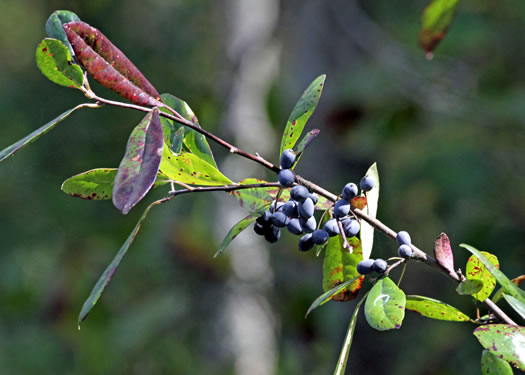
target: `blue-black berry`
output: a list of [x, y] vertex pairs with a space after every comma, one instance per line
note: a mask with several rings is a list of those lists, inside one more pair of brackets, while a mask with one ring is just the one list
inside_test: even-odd
[[404, 245], [411, 245], [411, 239], [409, 233], [405, 231], [399, 231], [396, 236], [396, 240], [399, 246]]
[[[284, 204], [283, 202], [278, 202], [272, 201], [271, 205], [270, 206], [269, 211], [272, 215], [274, 211], [279, 211]], [[275, 208], [277, 209], [274, 209]]]
[[403, 244], [398, 249], [398, 253], [400, 257], [405, 258], [410, 258], [412, 255], [413, 251], [411, 247], [409, 245]]
[[288, 225], [290, 219], [289, 218], [285, 213], [281, 211], [277, 211], [272, 214], [272, 224], [279, 228], [284, 227]]
[[312, 234], [312, 239], [313, 243], [317, 245], [321, 245], [327, 242], [329, 237], [328, 233], [324, 230], [320, 229], [319, 230], [315, 230]]
[[302, 217], [299, 218], [300, 224], [303, 229], [304, 232], [309, 233], [313, 232], [316, 228], [317, 222], [316, 224], [316, 220], [314, 216], [312, 216], [306, 219]]
[[358, 193], [358, 188], [356, 184], [354, 183], [347, 183], [344, 187], [342, 191], [342, 199], [349, 201], [355, 197]]
[[318, 203], [318, 198], [317, 194], [313, 193], [311, 193], [307, 196], [313, 201], [314, 205]]
[[280, 233], [280, 228], [277, 227], [273, 225], [271, 225], [267, 230], [264, 235], [265, 238], [268, 242], [273, 243], [277, 242], [279, 240], [281, 232]]
[[281, 168], [286, 169], [288, 169], [292, 167], [296, 159], [296, 155], [294, 151], [291, 149], [288, 149], [284, 150], [280, 158], [280, 164]]
[[299, 214], [304, 218], [308, 218], [314, 215], [314, 205], [313, 201], [309, 198], [307, 198], [301, 203], [299, 203]]
[[368, 260], [364, 260], [358, 263], [357, 268], [357, 272], [362, 275], [366, 275], [371, 273], [373, 270], [372, 266], [373, 268], [374, 260], [372, 259], [366, 259]]
[[306, 187], [301, 185], [296, 185], [298, 186], [294, 186], [290, 191], [290, 194], [291, 198], [298, 202], [302, 202], [309, 196], [309, 192], [307, 188]]
[[282, 169], [278, 174], [278, 180], [282, 187], [290, 187], [293, 185], [295, 178], [294, 173], [289, 169]]
[[254, 225], [254, 230], [256, 234], [260, 235], [264, 235], [266, 232], [268, 227], [256, 222]]
[[262, 225], [269, 225], [271, 222], [271, 215], [270, 211], [266, 210], [262, 215], [256, 219], [256, 222]]
[[360, 180], [360, 187], [362, 191], [366, 192], [371, 190], [374, 186], [374, 181], [369, 175], [365, 176]]
[[331, 237], [338, 235], [340, 232], [340, 231], [337, 220], [335, 219], [329, 219], [325, 224], [323, 228], [329, 235]]
[[287, 226], [287, 230], [288, 229], [290, 233], [297, 235], [303, 234], [303, 229], [300, 223], [300, 219], [296, 218], [291, 218]]
[[348, 219], [343, 222], [343, 226], [345, 233], [346, 237], [353, 237], [357, 235], [359, 233], [360, 229], [360, 225], [358, 221], [354, 219]]
[[303, 251], [307, 251], [313, 248], [314, 244], [312, 240], [312, 235], [313, 234], [309, 233], [300, 238], [298, 244], [299, 250]]
[[386, 270], [388, 265], [386, 261], [382, 259], [378, 258], [373, 263], [373, 267], [372, 265], [373, 271], [374, 271], [378, 273], [384, 273]]
[[285, 202], [283, 206], [281, 207], [281, 211], [283, 212], [289, 217], [295, 218], [298, 217], [298, 207], [297, 202], [293, 200], [288, 200], [290, 201]]
[[350, 211], [350, 206], [349, 202], [342, 199], [341, 199], [337, 201], [336, 200], [333, 211], [335, 217], [337, 218], [341, 218], [347, 215]]

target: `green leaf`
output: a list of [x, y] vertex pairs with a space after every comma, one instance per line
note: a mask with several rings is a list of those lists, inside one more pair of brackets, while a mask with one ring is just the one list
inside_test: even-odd
[[75, 55], [72, 47], [68, 40], [65, 32], [63, 28], [63, 24], [68, 23], [74, 21], [80, 21], [79, 17], [74, 13], [70, 11], [64, 10], [57, 10], [51, 14], [46, 22], [45, 27], [46, 33], [48, 37], [56, 39], [62, 42], [68, 49], [72, 57]]
[[[469, 280], [480, 280], [483, 284], [482, 289], [477, 293], [472, 296], [482, 302], [491, 295], [496, 285], [496, 280], [483, 264], [476, 256], [472, 255], [468, 260], [466, 266], [466, 278]], [[499, 268], [499, 263], [498, 258], [494, 255], [490, 253], [481, 251], [481, 252], [495, 267]]]
[[51, 130], [59, 123], [68, 117], [72, 113], [77, 110], [84, 107], [91, 108], [95, 108], [99, 107], [96, 104], [88, 103], [77, 105], [77, 106], [63, 113], [59, 116], [44, 125], [18, 141], [11, 145], [0, 151], [0, 162], [2, 162], [8, 158], [12, 156], [18, 151], [23, 148], [37, 140], [41, 136], [45, 134]]
[[458, 284], [458, 285], [456, 289], [457, 293], [461, 295], [473, 295], [479, 292], [483, 287], [483, 282], [480, 280], [465, 280]]
[[[65, 193], [73, 197], [90, 200], [107, 200], [112, 198], [113, 185], [118, 169], [116, 168], [99, 168], [83, 172], [73, 176], [64, 181], [60, 189]], [[169, 183], [170, 181], [167, 177], [159, 173], [154, 183], [153, 187], [157, 187]]]
[[483, 264], [496, 279], [499, 284], [501, 285], [504, 292], [512, 296], [525, 304], [525, 295], [524, 291], [520, 289], [509, 280], [506, 275], [502, 272], [496, 267], [479, 251], [473, 247], [465, 244], [461, 244], [460, 246], [466, 249], [478, 257]]
[[512, 375], [513, 371], [509, 363], [506, 361], [500, 358], [495, 354], [487, 350], [482, 351], [481, 367], [482, 371], [482, 375]]
[[164, 141], [158, 108], [154, 107], [133, 130], [128, 141], [125, 154], [120, 164], [118, 173], [115, 178], [112, 195], [112, 201], [116, 208], [126, 214], [146, 195], [153, 185], [156, 179], [160, 164]]
[[[241, 207], [245, 208], [249, 212], [254, 212], [258, 211], [262, 208], [267, 206], [271, 203], [273, 199], [269, 192], [269, 188], [252, 188], [248, 189], [236, 190], [228, 193], [235, 197], [238, 201]], [[244, 185], [264, 183], [267, 183], [267, 181], [254, 178], [248, 178], [239, 182], [239, 184]]]
[[91, 310], [99, 300], [103, 292], [109, 283], [136, 236], [144, 220], [152, 207], [165, 202], [169, 199], [165, 198], [160, 200], [159, 200], [152, 203], [146, 208], [133, 230], [114, 258], [105, 270], [95, 285], [86, 301], [84, 303], [78, 318], [78, 325], [80, 330], [80, 325], [85, 319]]
[[305, 315], [305, 318], [314, 310], [318, 307], [323, 305], [327, 302], [331, 300], [333, 296], [340, 293], [344, 289], [362, 276], [357, 276], [353, 278], [342, 283], [327, 291], [315, 299], [314, 301], [308, 309]]
[[[515, 286], [519, 287], [522, 282], [525, 281], [525, 275], [522, 275], [512, 279], [511, 281]], [[492, 299], [493, 302], [496, 303], [503, 297], [503, 288], [500, 288], [494, 295]], [[520, 289], [522, 293], [523, 293], [523, 290]]]
[[[374, 187], [370, 191], [366, 192], [367, 206], [362, 210], [370, 217], [375, 218], [377, 214], [380, 186], [379, 173], [378, 175], [377, 163], [373, 163], [372, 165], [365, 174], [371, 177], [374, 182]], [[374, 238], [374, 227], [363, 220], [361, 220], [361, 225], [360, 236], [363, 252], [363, 259], [369, 259], [372, 251]]]
[[329, 237], [326, 248], [323, 264], [323, 290], [328, 291], [340, 284], [359, 276], [359, 277], [343, 290], [331, 297], [331, 299], [339, 301], [348, 301], [354, 299], [357, 295], [365, 278], [358, 273], [356, 268], [358, 263], [363, 259], [360, 241], [355, 237], [347, 239], [352, 249], [352, 254], [349, 249], [343, 248], [343, 241], [341, 236]]
[[458, 0], [433, 0], [425, 9], [422, 14], [421, 21], [421, 28], [419, 38], [420, 45], [429, 56], [430, 58], [432, 52], [446, 34], [451, 23], [452, 23], [456, 10], [458, 4]]
[[405, 313], [405, 308], [406, 298], [404, 293], [389, 277], [384, 277], [376, 282], [376, 283], [370, 291], [365, 304], [365, 314], [368, 324], [375, 329], [381, 331], [396, 329], [400, 329]]
[[192, 185], [216, 186], [219, 185], [230, 184], [233, 182], [225, 176], [217, 169], [212, 165], [193, 154], [185, 152], [176, 155], [169, 147], [164, 147], [160, 168], [161, 172], [174, 181]]
[[294, 163], [294, 167], [298, 162], [304, 151], [309, 144], [317, 137], [321, 130], [317, 129], [313, 129], [305, 135], [295, 148], [296, 158], [295, 162]]
[[[164, 119], [164, 122], [170, 126], [175, 130], [182, 128], [184, 136], [184, 145], [187, 151], [199, 157], [215, 167], [218, 167], [214, 159], [213, 154], [205, 136], [188, 127], [171, 121], [172, 120]], [[184, 118], [199, 127], [200, 127], [197, 117], [186, 102], [170, 94], [162, 94], [161, 97], [164, 103], [176, 111]]]
[[313, 113], [316, 107], [322, 92], [326, 76], [323, 74], [315, 79], [306, 89], [295, 106], [287, 122], [282, 138], [280, 150], [280, 154], [282, 154], [284, 150], [293, 148], [300, 137], [307, 121]]
[[352, 315], [347, 332], [334, 373], [334, 375], [344, 375], [353, 338], [355, 331], [358, 313], [360, 308], [362, 304], [366, 299], [370, 291], [368, 291], [360, 300], [356, 306]]
[[524, 319], [525, 319], [525, 303], [524, 303], [510, 295], [504, 293], [503, 296], [509, 305]]
[[415, 295], [407, 295], [405, 309], [413, 311], [421, 315], [432, 319], [441, 320], [463, 322], [471, 320], [468, 316], [456, 308], [438, 300], [427, 297]]
[[46, 77], [53, 82], [60, 85], [73, 88], [80, 88], [83, 84], [84, 76], [80, 66], [72, 62], [72, 57], [66, 46], [60, 41], [56, 39], [46, 38], [37, 46], [36, 53], [36, 61], [39, 68]]
[[74, 21], [62, 25], [75, 54], [76, 59], [95, 80], [103, 86], [112, 90], [133, 103], [144, 106], [157, 107], [163, 107], [158, 92], [130, 60], [105, 36], [98, 30], [81, 21]]
[[502, 324], [490, 324], [488, 325], [482, 325], [474, 330], [474, 334], [481, 344], [485, 349], [510, 363], [521, 370], [525, 370], [525, 327]]
[[242, 232], [247, 228], [260, 216], [260, 212], [256, 212], [249, 215], [242, 219], [232, 227], [223, 240], [221, 244], [218, 249], [214, 255], [214, 258], [221, 254], [226, 247]]
[[177, 154], [181, 153], [183, 144], [184, 128], [180, 128], [174, 132], [170, 142], [170, 147], [172, 151], [176, 154]]

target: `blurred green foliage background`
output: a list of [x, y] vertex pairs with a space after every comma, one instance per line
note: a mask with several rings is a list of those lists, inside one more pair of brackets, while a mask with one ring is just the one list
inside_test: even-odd
[[[272, 269], [254, 280], [239, 280], [228, 251], [216, 260], [211, 257], [226, 232], [218, 206], [233, 207], [237, 202], [224, 194], [187, 196], [153, 210], [101, 300], [78, 332], [75, 321], [83, 301], [146, 207], [145, 201], [124, 217], [108, 202], [90, 202], [68, 197], [59, 190], [63, 180], [86, 169], [118, 166], [130, 131], [143, 114], [112, 108], [79, 111], [47, 135], [0, 166], [0, 374], [244, 374], [228, 317], [225, 307], [237, 285], [247, 285], [248, 295], [261, 283], [273, 337], [263, 350], [269, 350], [268, 363], [250, 374], [328, 374], [333, 370], [355, 302], [327, 304], [304, 320], [307, 307], [321, 292], [321, 258], [296, 251], [296, 238], [286, 234], [278, 244], [264, 248]], [[276, 162], [281, 131], [300, 93], [318, 74], [327, 73], [326, 90], [307, 128], [320, 127], [321, 133], [301, 161], [298, 172], [336, 193], [347, 181], [358, 181], [371, 163], [378, 161], [382, 187], [378, 217], [396, 230], [409, 230], [415, 243], [429, 251], [437, 234], [447, 232], [454, 246], [457, 266], [462, 268], [469, 255], [457, 246], [461, 241], [498, 255], [502, 270], [511, 277], [522, 274], [525, 212], [525, 49], [525, 4], [520, 2], [462, 1], [456, 19], [431, 62], [417, 46], [419, 17], [427, 2], [275, 0], [275, 21], [264, 42], [279, 45], [278, 70], [262, 100], [271, 125], [265, 137], [272, 147], [268, 159]], [[85, 101], [80, 92], [54, 85], [41, 75], [34, 61], [35, 47], [44, 36], [45, 19], [56, 9], [70, 9], [91, 25], [98, 28], [132, 59], [160, 92], [170, 92], [188, 101], [199, 117], [201, 125], [230, 140], [235, 134], [225, 116], [242, 62], [232, 60], [232, 23], [239, 22], [238, 9], [250, 13], [253, 5], [266, 0], [133, 0], [123, 1], [3, 0], [0, 15], [0, 149], [7, 146], [76, 104]], [[348, 372], [362, 374], [478, 374], [481, 348], [472, 334], [473, 325], [430, 321], [408, 312], [401, 331], [382, 333], [371, 330], [360, 315]], [[475, 317], [472, 301], [454, 294], [455, 284], [415, 263], [409, 267], [402, 286], [408, 294], [420, 294], [446, 301]], [[395, 245], [377, 233], [373, 257], [387, 257], [395, 252]], [[274, 179], [264, 171], [235, 169], [238, 176]], [[250, 229], [240, 236], [248, 248], [258, 240]], [[116, 95], [90, 81], [97, 93], [112, 99]], [[213, 145], [220, 166], [229, 155]], [[244, 337], [245, 342], [257, 349], [259, 335]], [[152, 195], [160, 198], [166, 191], [156, 191]]]

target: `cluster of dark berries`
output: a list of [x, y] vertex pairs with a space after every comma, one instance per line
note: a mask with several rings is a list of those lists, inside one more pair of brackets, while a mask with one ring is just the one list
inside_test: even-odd
[[381, 274], [385, 272], [388, 266], [387, 262], [383, 259], [377, 258], [379, 259], [367, 259], [362, 261], [358, 263], [357, 268], [357, 272], [362, 275], [366, 275], [375, 272]]
[[290, 199], [286, 202], [273, 202], [268, 210], [263, 213], [263, 215], [256, 219], [254, 229], [257, 234], [264, 235], [267, 240], [272, 243], [277, 241], [280, 236], [280, 229], [286, 227], [290, 233], [297, 235], [306, 234], [299, 242], [299, 248], [304, 251], [310, 249], [313, 245], [318, 243], [322, 244], [329, 238], [327, 233], [325, 241], [323, 234], [316, 230], [317, 224], [316, 220], [314, 216], [315, 206], [318, 201], [317, 195], [310, 193], [307, 188], [301, 185], [296, 185], [290, 191]]
[[286, 149], [288, 150], [284, 150], [281, 156], [280, 161], [281, 170], [278, 174], [278, 180], [280, 184], [284, 187], [290, 187], [294, 184], [295, 176], [291, 168], [296, 160], [296, 156], [295, 152], [291, 149]]
[[399, 244], [398, 252], [399, 256], [403, 258], [409, 258], [413, 255], [413, 251], [410, 245], [411, 245], [411, 238], [408, 232], [404, 231], [401, 231], [397, 233], [396, 239], [398, 246]]

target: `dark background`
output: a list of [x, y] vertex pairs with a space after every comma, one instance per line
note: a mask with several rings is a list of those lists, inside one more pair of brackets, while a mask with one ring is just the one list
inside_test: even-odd
[[[229, 251], [217, 259], [211, 258], [230, 225], [244, 213], [223, 221], [223, 213], [237, 204], [224, 194], [186, 196], [154, 209], [103, 297], [78, 332], [76, 318], [94, 283], [127, 237], [147, 203], [143, 201], [125, 217], [108, 202], [91, 202], [69, 197], [60, 191], [61, 182], [74, 174], [97, 167], [117, 167], [130, 131], [143, 115], [115, 108], [80, 110], [47, 135], [0, 165], [0, 374], [327, 374], [333, 372], [354, 303], [328, 303], [304, 320], [306, 308], [321, 293], [322, 259], [296, 251], [296, 238], [285, 234], [279, 244], [264, 246], [250, 229], [237, 239], [247, 250], [256, 242], [262, 251], [240, 263], [231, 260]], [[468, 254], [457, 245], [464, 242], [498, 255], [502, 270], [512, 278], [522, 273], [525, 211], [524, 131], [525, 105], [525, 4], [521, 2], [462, 1], [454, 23], [431, 62], [416, 45], [420, 15], [427, 2], [281, 0], [274, 10], [269, 33], [245, 46], [248, 52], [254, 44], [279, 46], [274, 75], [259, 103], [268, 119], [264, 141], [270, 145], [264, 156], [275, 162], [285, 121], [303, 89], [319, 74], [328, 74], [322, 99], [307, 128], [320, 127], [321, 133], [302, 160], [298, 172], [336, 193], [347, 181], [358, 181], [370, 164], [377, 160], [381, 179], [379, 218], [396, 230], [407, 229], [418, 246], [428, 251], [439, 232], [446, 232], [452, 240], [457, 267], [464, 267]], [[98, 28], [129, 56], [160, 92], [170, 92], [188, 101], [203, 126], [253, 153], [262, 151], [240, 142], [239, 130], [227, 119], [244, 64], [232, 43], [240, 4], [253, 18], [250, 2], [195, 0], [61, 1], [3, 0], [0, 15], [0, 149], [7, 146], [84, 99], [80, 92], [51, 84], [39, 71], [33, 59], [36, 46], [45, 35], [44, 22], [55, 9], [70, 9], [91, 25]], [[361, 313], [348, 365], [351, 374], [480, 374], [481, 347], [471, 333], [474, 325], [426, 320], [408, 311], [401, 331], [382, 333], [370, 329]], [[425, 295], [451, 303], [473, 317], [477, 313], [469, 298], [456, 295], [454, 284], [420, 264], [411, 264], [402, 285], [407, 294]], [[245, 332], [233, 329], [235, 314], [254, 294], [260, 303], [240, 326], [256, 327]], [[395, 245], [377, 233], [373, 257], [393, 256]], [[263, 259], [269, 267], [253, 278], [242, 276], [242, 267]], [[231, 175], [275, 179], [259, 168], [248, 171], [235, 167]], [[231, 162], [226, 152], [212, 144], [219, 164]], [[91, 80], [94, 90], [103, 97], [117, 97]], [[256, 319], [260, 311], [271, 324], [265, 325]], [[241, 357], [248, 346], [252, 357]], [[166, 191], [155, 191], [152, 195], [160, 198]]]

